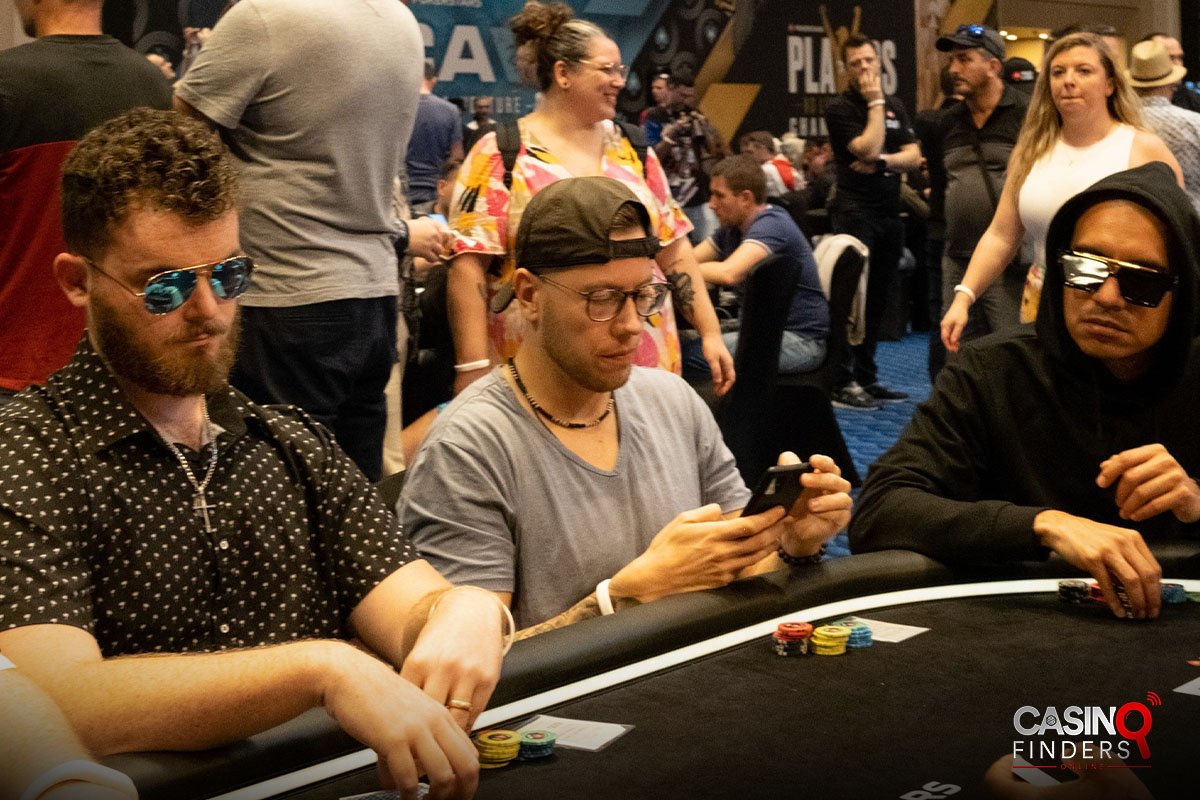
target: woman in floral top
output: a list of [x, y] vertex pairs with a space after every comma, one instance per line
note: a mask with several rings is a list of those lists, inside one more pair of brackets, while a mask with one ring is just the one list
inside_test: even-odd
[[[671, 197], [666, 178], [652, 149], [647, 151], [645, 169], [623, 131], [611, 122], [627, 70], [615, 43], [595, 24], [575, 18], [567, 5], [530, 3], [511, 22], [518, 46], [536, 51], [537, 77], [544, 98], [535, 112], [519, 120], [521, 147], [511, 173], [511, 189], [505, 187], [503, 161], [494, 132], [478, 140], [461, 168], [451, 205], [451, 226], [457, 236], [446, 302], [460, 367], [505, 359], [514, 355], [522, 336], [523, 319], [515, 304], [509, 304], [515, 261], [512, 245], [524, 208], [533, 194], [551, 183], [571, 176], [606, 175], [627, 184], [648, 208], [664, 247], [656, 258], [655, 279], [671, 281], [675, 303], [701, 334], [717, 393], [724, 393], [733, 382], [733, 367], [687, 237], [692, 226]], [[646, 321], [635, 363], [680, 371], [680, 346], [671, 303]], [[457, 370], [456, 392], [487, 372], [488, 366]]]

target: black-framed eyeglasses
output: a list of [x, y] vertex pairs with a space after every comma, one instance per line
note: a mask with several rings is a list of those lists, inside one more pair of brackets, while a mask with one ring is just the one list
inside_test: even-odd
[[1158, 306], [1166, 292], [1171, 291], [1178, 282], [1177, 276], [1153, 268], [1083, 252], [1063, 251], [1059, 255], [1059, 262], [1064, 272], [1064, 285], [1071, 288], [1093, 293], [1111, 276], [1116, 278], [1121, 296], [1127, 302], [1134, 305], [1151, 308]]
[[601, 64], [589, 59], [579, 59], [578, 63], [587, 64], [606, 74], [610, 78], [619, 78], [623, 80], [627, 78], [629, 73], [629, 67], [624, 64], [607, 63]]
[[214, 295], [219, 299], [230, 300], [242, 294], [249, 286], [254, 262], [249, 256], [234, 256], [220, 261], [164, 271], [152, 276], [146, 281], [143, 292], [136, 291], [102, 269], [92, 259], [85, 259], [89, 265], [98, 272], [116, 283], [134, 296], [142, 298], [146, 310], [152, 314], [161, 315], [176, 310], [188, 300], [196, 288], [198, 274], [206, 272]]
[[563, 290], [575, 293], [585, 298], [588, 317], [594, 322], [604, 322], [612, 320], [619, 315], [624, 307], [627, 298], [633, 301], [636, 313], [643, 318], [648, 318], [661, 309], [669, 292], [669, 284], [656, 282], [644, 284], [631, 291], [623, 291], [612, 288], [606, 288], [585, 292], [562, 284], [543, 275], [537, 275], [540, 279]]

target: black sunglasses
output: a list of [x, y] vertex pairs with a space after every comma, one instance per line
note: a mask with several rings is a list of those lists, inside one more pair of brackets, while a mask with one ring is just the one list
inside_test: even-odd
[[1070, 251], [1061, 251], [1058, 259], [1064, 273], [1064, 285], [1071, 288], [1093, 293], [1111, 276], [1116, 278], [1121, 296], [1128, 303], [1139, 306], [1153, 308], [1159, 305], [1165, 293], [1172, 290], [1178, 282], [1177, 276], [1152, 268], [1092, 254]]
[[165, 271], [153, 275], [146, 281], [143, 291], [137, 292], [103, 270], [93, 261], [85, 259], [96, 271], [118, 284], [135, 296], [143, 298], [144, 306], [148, 312], [157, 315], [166, 314], [179, 308], [188, 300], [196, 288], [198, 273], [207, 271], [211, 288], [216, 298], [228, 300], [240, 296], [249, 286], [254, 262], [249, 256], [235, 256], [225, 260]]

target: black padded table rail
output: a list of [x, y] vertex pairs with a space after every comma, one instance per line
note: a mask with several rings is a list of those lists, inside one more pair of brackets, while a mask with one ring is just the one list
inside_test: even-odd
[[[845, 558], [763, 576], [718, 590], [678, 596], [519, 642], [507, 658], [492, 706], [504, 706], [536, 694], [646, 659], [798, 609], [865, 595], [966, 582], [1074, 576], [1077, 572], [1059, 560], [986, 569], [954, 570], [912, 552], [884, 552]], [[347, 780], [325, 779], [369, 762], [360, 745], [341, 732], [321, 710], [314, 710], [288, 723], [237, 744], [199, 753], [139, 753], [110, 757], [104, 761], [132, 776], [145, 800], [222, 797], [252, 798], [278, 796], [338, 797], [343, 787], [370, 784], [370, 776]], [[1183, 578], [1200, 578], [1200, 556], [1194, 543], [1174, 543], [1154, 547], [1167, 575]]]

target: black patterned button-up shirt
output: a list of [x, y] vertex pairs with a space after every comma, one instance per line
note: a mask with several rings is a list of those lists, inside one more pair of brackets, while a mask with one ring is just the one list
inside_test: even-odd
[[[106, 656], [152, 652], [205, 651], [282, 642], [303, 638], [344, 636], [347, 617], [362, 598], [383, 579], [417, 556], [390, 512], [328, 432], [296, 408], [257, 406], [232, 389], [208, 397], [209, 412], [218, 434], [218, 460], [207, 492], [212, 534], [193, 508], [194, 490], [176, 456], [123, 395], [107, 367], [85, 339], [71, 362], [41, 387], [33, 387], [0, 408], [0, 630], [40, 623], [75, 625], [94, 634]], [[202, 479], [209, 462], [207, 449], [189, 458], [196, 477]]]

